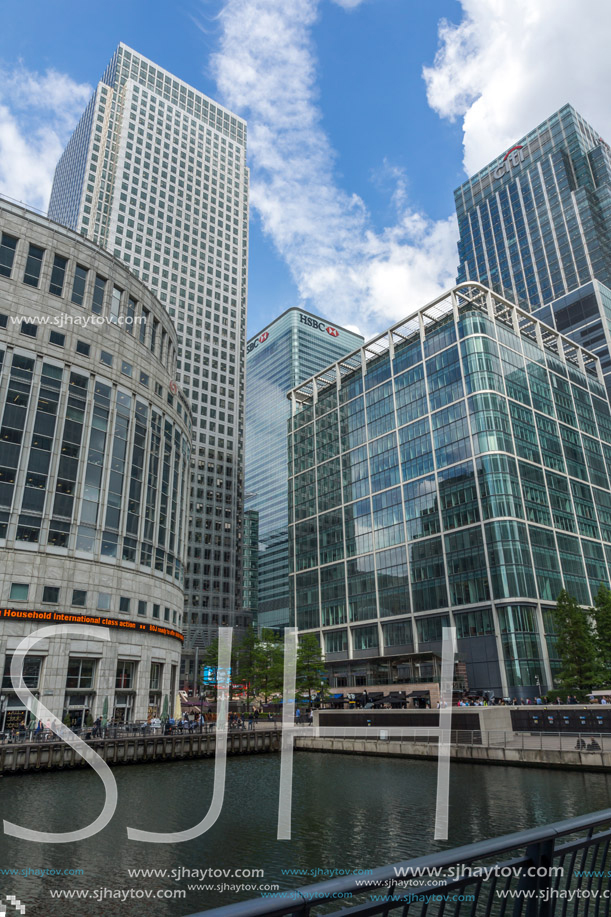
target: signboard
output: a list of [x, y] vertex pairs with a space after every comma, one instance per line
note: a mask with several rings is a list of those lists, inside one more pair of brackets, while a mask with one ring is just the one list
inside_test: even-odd
[[180, 633], [170, 628], [153, 624], [147, 624], [135, 621], [58, 612], [41, 612], [30, 610], [0, 609], [0, 619], [10, 619], [20, 621], [28, 620], [49, 623], [75, 623], [159, 634], [183, 641], [185, 637]]
[[527, 153], [527, 149], [518, 144], [511, 148], [505, 155], [502, 162], [494, 171], [494, 177], [498, 179], [502, 178], [511, 171], [512, 168], [521, 164], [524, 160]]

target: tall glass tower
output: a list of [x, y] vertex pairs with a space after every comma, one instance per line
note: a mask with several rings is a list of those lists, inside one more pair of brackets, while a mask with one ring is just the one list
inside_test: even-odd
[[289, 390], [330, 363], [334, 363], [364, 342], [361, 336], [297, 308], [288, 310], [252, 338], [247, 344], [246, 433], [246, 505], [259, 513], [259, 571], [258, 625], [262, 628], [282, 628], [290, 624], [289, 599], [287, 484], [287, 424], [290, 414], [290, 405], [287, 396]]
[[[248, 175], [246, 164], [246, 122], [123, 44], [119, 45], [57, 165], [48, 215], [95, 241], [123, 260], [165, 305], [176, 324], [179, 344], [178, 378], [193, 411], [194, 444], [184, 628], [187, 649], [208, 644], [219, 624], [243, 626], [241, 561], [244, 368], [247, 273]], [[151, 340], [166, 333], [151, 316]]]
[[611, 384], [611, 152], [607, 143], [570, 105], [566, 105], [454, 191], [460, 233], [458, 282], [477, 279], [536, 315], [599, 356], [609, 390]]
[[331, 687], [409, 685], [438, 679], [443, 627], [453, 622], [457, 630], [459, 660], [467, 673], [469, 688], [487, 690], [503, 696], [533, 696], [551, 686], [558, 664], [553, 607], [563, 587], [587, 608], [601, 584], [611, 582], [611, 413], [598, 360], [578, 345], [478, 283], [460, 285], [374, 338], [345, 360], [313, 376], [293, 389], [289, 445], [291, 592], [299, 631], [315, 634], [322, 644]]

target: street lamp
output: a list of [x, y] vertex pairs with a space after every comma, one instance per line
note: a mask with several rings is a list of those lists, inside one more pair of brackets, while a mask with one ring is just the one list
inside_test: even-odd
[[1, 729], [0, 731], [4, 732], [5, 718], [5, 714], [8, 701], [8, 696], [0, 694], [0, 715]]

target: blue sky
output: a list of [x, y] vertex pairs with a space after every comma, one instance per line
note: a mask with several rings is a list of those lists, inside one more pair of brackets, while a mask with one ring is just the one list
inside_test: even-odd
[[373, 334], [452, 284], [457, 261], [452, 192], [468, 172], [474, 172], [566, 101], [571, 101], [607, 139], [611, 139], [609, 102], [611, 6], [606, 0], [587, 0], [588, 17], [580, 0], [337, 0], [177, 0], [170, 6], [157, 0], [108, 0], [102, 6], [69, 0], [5, 5], [0, 45], [0, 192], [44, 210], [55, 161], [116, 44], [121, 40], [248, 119], [252, 178], [249, 286], [249, 336], [289, 306], [301, 304], [334, 321]]

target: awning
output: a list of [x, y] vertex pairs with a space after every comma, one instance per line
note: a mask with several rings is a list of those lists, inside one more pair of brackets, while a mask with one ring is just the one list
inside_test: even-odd
[[430, 697], [430, 691], [426, 690], [427, 691], [414, 691], [407, 695], [409, 697], [421, 697], [425, 698]]

